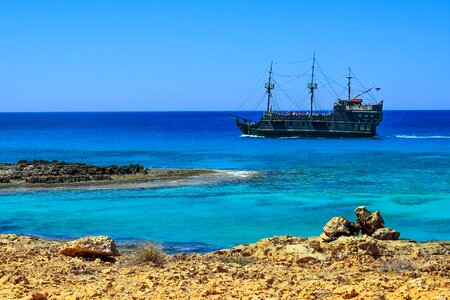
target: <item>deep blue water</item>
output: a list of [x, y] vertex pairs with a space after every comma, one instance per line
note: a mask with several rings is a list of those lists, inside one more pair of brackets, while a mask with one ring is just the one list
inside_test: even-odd
[[387, 226], [402, 232], [400, 237], [421, 240], [450, 240], [450, 111], [386, 111], [383, 122], [378, 128], [379, 136], [371, 139], [281, 139], [243, 138], [226, 112], [65, 113], [0, 113], [0, 162], [16, 162], [21, 159], [42, 159], [92, 163], [98, 165], [139, 163], [147, 167], [210, 168], [262, 171], [263, 177], [224, 184], [132, 190], [11, 192], [0, 194], [0, 233], [18, 233], [60, 238], [70, 238], [94, 234], [105, 234], [124, 242], [144, 239], [164, 242], [173, 251], [203, 251], [255, 241], [264, 237], [289, 234], [307, 236], [320, 234], [323, 226], [332, 216], [342, 215], [354, 220], [353, 209], [362, 204], [373, 210], [380, 210]]

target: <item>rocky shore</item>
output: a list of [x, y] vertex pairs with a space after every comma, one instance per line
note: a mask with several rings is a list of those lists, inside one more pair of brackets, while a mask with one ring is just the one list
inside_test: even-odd
[[138, 188], [207, 183], [216, 181], [231, 180], [239, 177], [240, 173], [223, 170], [201, 169], [171, 169], [145, 168], [138, 164], [131, 164], [127, 166], [97, 166], [81, 163], [71, 163], [55, 161], [36, 160], [32, 161], [21, 160], [16, 164], [0, 164], [0, 190], [22, 188], [28, 189], [51, 188], [88, 188], [92, 189], [111, 188]]
[[445, 300], [450, 294], [450, 242], [417, 243], [412, 241], [384, 241], [365, 236], [361, 237], [342, 237], [328, 243], [319, 238], [303, 238], [286, 236], [264, 239], [254, 244], [238, 246], [234, 248], [201, 255], [167, 255], [163, 266], [151, 262], [131, 263], [131, 254], [125, 253], [110, 260], [66, 256], [61, 254], [64, 244], [26, 236], [0, 235], [0, 299], [205, 299], [428, 299]]
[[[0, 235], [0, 299], [210, 299], [427, 299], [446, 300], [450, 294], [450, 242], [432, 242], [422, 243], [406, 240], [397, 240], [397, 235], [389, 235], [395, 239], [381, 239], [373, 234], [384, 226], [376, 229], [371, 236], [353, 232], [346, 233], [346, 222], [330, 221], [324, 228], [325, 236], [308, 238], [285, 236], [264, 239], [254, 244], [240, 245], [233, 248], [205, 254], [186, 254], [166, 255], [152, 250], [136, 260], [135, 252], [117, 248], [113, 240], [107, 237], [87, 237], [67, 243], [51, 241], [33, 237], [13, 235]], [[365, 230], [376, 223], [370, 216], [382, 215], [376, 212], [372, 214], [365, 213], [364, 224], [357, 221], [350, 226], [361, 226], [357, 231]], [[329, 237], [340, 230], [346, 234]], [[358, 208], [361, 213], [365, 209]]]

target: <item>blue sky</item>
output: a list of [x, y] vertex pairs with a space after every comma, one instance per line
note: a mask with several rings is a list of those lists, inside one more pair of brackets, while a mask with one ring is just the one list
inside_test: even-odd
[[[138, 111], [183, 110], [235, 110], [242, 104], [266, 70], [272, 60], [277, 62], [294, 61], [311, 57], [314, 50], [322, 68], [330, 78], [343, 77], [349, 65], [365, 85], [382, 87], [379, 96], [385, 100], [385, 109], [450, 109], [450, 94], [445, 90], [450, 84], [450, 1], [235, 1], [229, 0], [187, 1], [10, 1], [0, 1], [0, 111]], [[251, 108], [263, 89], [242, 108]], [[309, 65], [299, 64], [297, 74], [309, 70]], [[283, 65], [275, 65], [276, 70]]]

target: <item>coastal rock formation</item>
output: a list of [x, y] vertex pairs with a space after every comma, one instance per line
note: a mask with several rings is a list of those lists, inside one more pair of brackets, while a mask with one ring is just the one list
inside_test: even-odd
[[116, 261], [91, 260], [60, 255], [61, 243], [32, 237], [12, 235], [0, 235], [0, 299], [186, 299], [447, 299], [450, 294], [450, 242], [436, 242], [422, 243], [403, 240], [391, 241], [377, 240], [366, 235], [359, 237], [341, 237], [330, 243], [323, 242], [319, 237], [305, 238], [286, 236], [264, 239], [256, 243], [205, 254], [185, 254], [169, 255], [163, 266], [142, 263], [137, 265], [130, 264], [131, 253], [124, 252]]
[[349, 236], [354, 235], [354, 236], [358, 235], [359, 231], [359, 229], [355, 223], [351, 222], [345, 218], [341, 216], [336, 216], [338, 217], [333, 217], [323, 228], [323, 233], [329, 238], [337, 238], [341, 236]]
[[147, 172], [143, 166], [137, 164], [133, 164], [126, 166], [96, 166], [80, 163], [70, 163], [54, 161], [36, 160], [30, 161], [22, 160], [15, 164], [0, 164], [0, 183], [6, 183], [17, 182], [54, 184], [55, 183], [66, 183], [94, 181], [112, 180], [112, 176], [117, 175], [146, 174]]
[[392, 229], [386, 228], [378, 228], [371, 236], [374, 238], [380, 240], [398, 240], [400, 235], [400, 233]]
[[106, 236], [88, 236], [64, 244], [63, 248], [60, 253], [67, 256], [76, 257], [98, 257], [119, 256], [120, 254], [118, 250], [114, 241], [110, 237]]
[[359, 225], [361, 229], [361, 233], [364, 234], [371, 236], [377, 229], [384, 228], [384, 221], [379, 211], [374, 211], [376, 212], [372, 213], [363, 206], [361, 206], [355, 209], [356, 221]]
[[139, 188], [148, 188], [187, 185], [193, 185], [217, 183], [228, 181], [245, 180], [252, 177], [259, 176], [259, 172], [204, 169], [179, 169], [157, 168], [146, 168], [137, 164], [131, 164], [127, 166], [97, 166], [81, 163], [68, 163], [64, 162], [40, 160], [28, 161], [23, 160], [15, 164], [0, 164], [0, 190], [10, 189], [13, 190], [18, 188], [25, 189], [50, 189], [54, 188], [63, 189], [105, 189], [124, 188], [128, 189]]
[[361, 206], [355, 209], [356, 223], [351, 222], [345, 218], [340, 216], [338, 217], [333, 217], [323, 228], [323, 232], [320, 236], [323, 241], [330, 242], [341, 236], [358, 236], [360, 229], [362, 235], [367, 235], [379, 240], [398, 240], [400, 233], [392, 229], [386, 228], [384, 226], [384, 221], [379, 211], [372, 213], [363, 206]]

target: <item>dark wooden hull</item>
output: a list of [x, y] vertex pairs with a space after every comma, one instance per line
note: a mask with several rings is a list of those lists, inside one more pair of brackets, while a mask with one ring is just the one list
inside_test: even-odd
[[381, 100], [378, 104], [368, 105], [363, 105], [360, 100], [356, 102], [341, 100], [334, 105], [333, 112], [322, 114], [313, 114], [293, 112], [283, 113], [268, 111], [264, 112], [260, 120], [255, 122], [235, 116], [236, 123], [238, 127], [244, 134], [257, 136], [277, 138], [290, 137], [334, 138], [355, 138], [374, 137], [376, 134], [376, 129], [382, 119], [383, 115], [382, 110], [383, 103]]
[[376, 134], [376, 124], [367, 123], [347, 122], [321, 121], [311, 121], [303, 120], [297, 124], [297, 122], [287, 121], [279, 122], [260, 122], [251, 124], [238, 122], [237, 123], [238, 128], [246, 135], [276, 138], [302, 137], [317, 138], [365, 138], [374, 137]]

